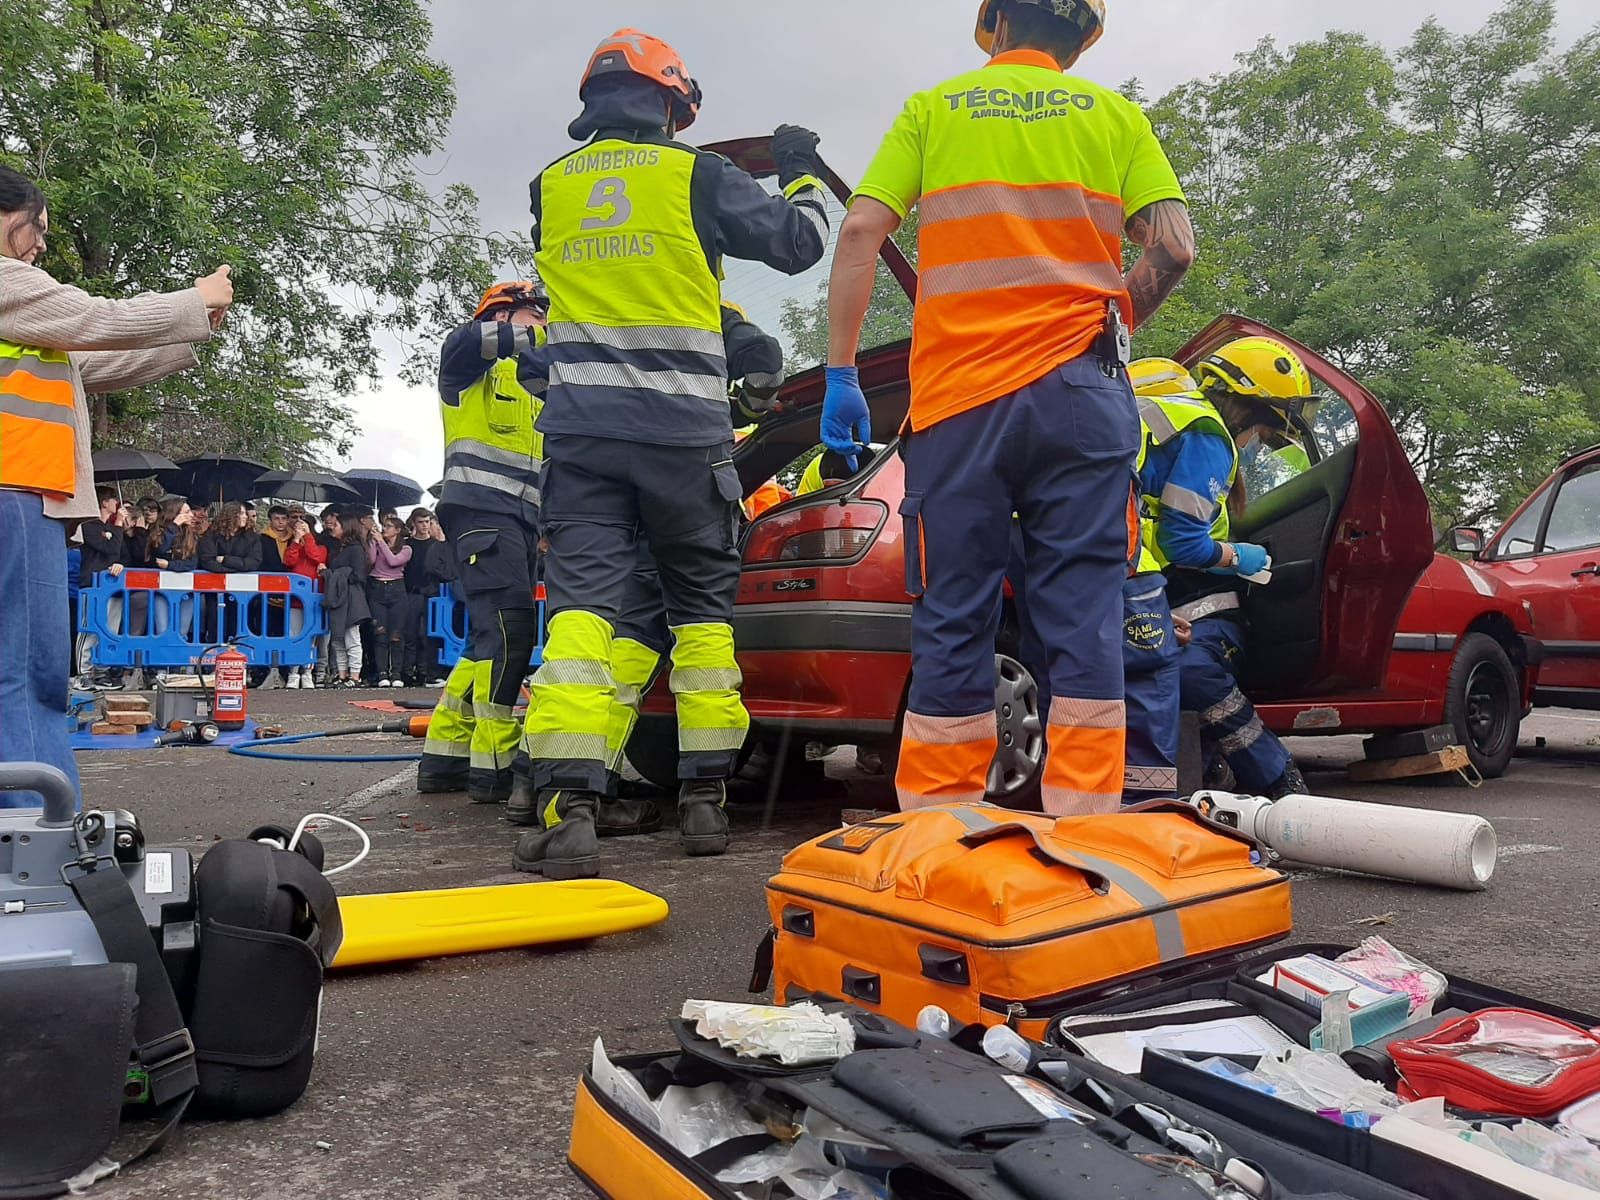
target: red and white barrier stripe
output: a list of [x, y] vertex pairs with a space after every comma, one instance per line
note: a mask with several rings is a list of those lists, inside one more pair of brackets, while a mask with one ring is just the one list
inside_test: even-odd
[[246, 573], [230, 574], [197, 572], [193, 573], [131, 569], [122, 572], [121, 579], [126, 588], [183, 591], [259, 593], [287, 593], [292, 590], [291, 575]]

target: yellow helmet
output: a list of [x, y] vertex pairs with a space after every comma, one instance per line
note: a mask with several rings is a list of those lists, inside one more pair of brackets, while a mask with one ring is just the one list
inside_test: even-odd
[[1182, 364], [1171, 358], [1159, 357], [1146, 357], [1133, 361], [1127, 368], [1134, 394], [1144, 396], [1173, 395], [1196, 390], [1199, 384]]
[[1314, 391], [1313, 381], [1301, 358], [1287, 345], [1274, 338], [1253, 336], [1233, 340], [1197, 364], [1194, 374], [1202, 391], [1214, 386], [1237, 395], [1260, 399], [1277, 408], [1299, 407], [1292, 402], [1311, 398]]
[[[1084, 35], [1078, 51], [1080, 55], [1091, 47], [1103, 34], [1105, 22], [1105, 0], [1017, 0], [1018, 3], [1033, 4], [1076, 26]], [[1001, 0], [981, 0], [974, 38], [984, 53], [992, 54]]]

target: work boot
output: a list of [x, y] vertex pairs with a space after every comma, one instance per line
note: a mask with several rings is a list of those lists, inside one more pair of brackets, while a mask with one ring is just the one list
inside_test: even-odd
[[1291, 760], [1282, 775], [1268, 789], [1266, 795], [1268, 799], [1277, 800], [1289, 795], [1309, 795], [1308, 785], [1295, 764]]
[[652, 800], [645, 798], [623, 798], [606, 796], [599, 800], [596, 825], [598, 837], [617, 837], [650, 834], [662, 828], [663, 820], [659, 807]]
[[680, 837], [688, 856], [720, 855], [726, 851], [729, 840], [729, 825], [725, 810], [725, 785], [723, 780], [696, 780], [684, 782], [680, 791], [679, 806]]
[[522, 826], [531, 826], [539, 823], [539, 812], [538, 793], [531, 776], [513, 768], [511, 790], [505, 805], [504, 815], [511, 824]]
[[522, 834], [514, 850], [513, 865], [516, 870], [542, 874], [548, 880], [567, 880], [594, 877], [598, 872], [599, 850], [595, 821], [598, 798], [594, 793], [559, 791], [546, 794], [540, 815], [546, 828]]
[[468, 786], [469, 763], [467, 759], [447, 755], [424, 753], [419, 763], [417, 782], [417, 792], [425, 794], [466, 791]]
[[500, 770], [478, 768], [469, 770], [467, 785], [469, 799], [473, 804], [502, 805], [507, 803], [513, 789], [513, 773], [509, 768]]

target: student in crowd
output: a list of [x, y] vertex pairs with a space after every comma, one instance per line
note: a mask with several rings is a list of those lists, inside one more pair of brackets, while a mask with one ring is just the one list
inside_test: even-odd
[[441, 581], [431, 570], [431, 561], [436, 547], [444, 544], [444, 534], [430, 510], [420, 507], [413, 510], [409, 519], [410, 534], [407, 543], [413, 553], [405, 568], [407, 607], [403, 679], [411, 686], [422, 686], [442, 677], [439, 657], [441, 644], [427, 635], [428, 602], [438, 594]]
[[328, 506], [322, 510], [318, 518], [322, 529], [315, 535], [317, 540], [323, 547], [329, 558], [337, 554], [342, 544], [342, 531], [341, 510], [336, 506]]
[[199, 540], [200, 570], [223, 573], [255, 573], [261, 569], [263, 554], [262, 538], [241, 503], [230, 502], [223, 505], [211, 527]]
[[[79, 528], [82, 543], [78, 581], [80, 589], [93, 586], [97, 574], [119, 575], [128, 564], [129, 538], [123, 524], [130, 511], [123, 506], [114, 489], [103, 486], [96, 489], [100, 512], [98, 518], [86, 522]], [[91, 680], [94, 687], [103, 690], [119, 690], [123, 685], [123, 671], [118, 668], [97, 668], [92, 673]], [[74, 605], [72, 628], [75, 636], [78, 628], [76, 607]]]
[[145, 559], [149, 566], [163, 571], [190, 572], [196, 570], [198, 554], [198, 535], [196, 531], [196, 513], [182, 497], [174, 496], [163, 500], [146, 540]]
[[[301, 509], [289, 509], [286, 515], [288, 540], [283, 552], [283, 563], [288, 572], [316, 581], [320, 590], [328, 561], [327, 550], [313, 533], [307, 514]], [[290, 671], [285, 687], [310, 689], [317, 686], [317, 674], [321, 675], [323, 685], [327, 684], [329, 637], [325, 634], [318, 637], [316, 641], [319, 662], [315, 670], [310, 666], [300, 668], [298, 672]]]
[[269, 507], [267, 528], [261, 533], [263, 551], [260, 571], [267, 573], [284, 573], [287, 569], [284, 553], [291, 539], [291, 513], [288, 507], [276, 504]]
[[407, 613], [409, 607], [406, 590], [405, 571], [413, 556], [412, 547], [406, 543], [405, 527], [396, 514], [390, 513], [383, 518], [380, 535], [368, 543], [371, 572], [368, 585], [368, 597], [373, 619], [372, 641], [377, 656], [374, 671], [379, 688], [403, 687]]
[[209, 533], [216, 516], [214, 508], [203, 505], [191, 505], [191, 524], [197, 544]]
[[327, 610], [332, 672], [328, 685], [350, 688], [359, 686], [363, 663], [361, 624], [372, 616], [365, 591], [370, 562], [360, 522], [336, 520], [342, 530], [338, 551], [330, 557], [325, 578], [325, 605]]

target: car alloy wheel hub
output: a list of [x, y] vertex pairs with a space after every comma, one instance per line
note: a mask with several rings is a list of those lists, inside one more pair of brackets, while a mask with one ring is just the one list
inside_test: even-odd
[[996, 689], [997, 751], [988, 775], [987, 786], [990, 797], [1002, 799], [1013, 796], [1027, 788], [1040, 772], [1045, 756], [1044, 720], [1040, 712], [1038, 685], [1032, 675], [1019, 661], [1003, 653], [995, 655]]

